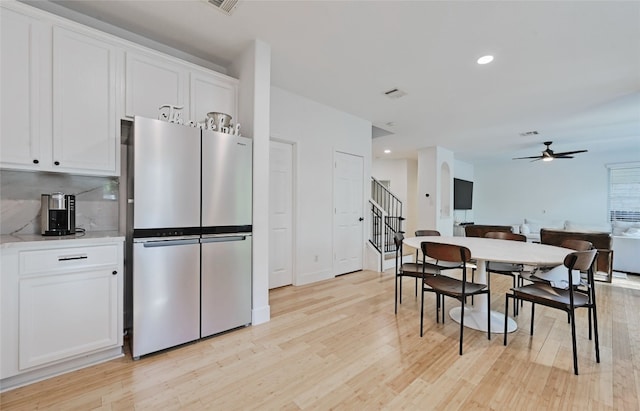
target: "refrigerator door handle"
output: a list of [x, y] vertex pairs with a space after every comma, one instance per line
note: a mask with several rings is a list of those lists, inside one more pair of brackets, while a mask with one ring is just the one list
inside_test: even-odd
[[245, 241], [247, 236], [223, 236], [221, 237], [215, 237], [203, 238], [201, 239], [201, 243], [209, 243], [223, 242], [240, 241]]
[[158, 247], [162, 247], [193, 244], [198, 244], [198, 239], [181, 239], [179, 240], [154, 241], [144, 242], [143, 245], [145, 248]]

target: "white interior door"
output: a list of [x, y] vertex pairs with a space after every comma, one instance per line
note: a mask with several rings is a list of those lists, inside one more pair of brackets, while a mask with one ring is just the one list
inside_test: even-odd
[[335, 154], [334, 177], [334, 276], [363, 269], [363, 229], [364, 225], [363, 194], [363, 157], [337, 152]]
[[292, 214], [293, 196], [293, 146], [289, 144], [270, 141], [270, 179], [269, 214], [269, 289], [293, 284], [293, 218]]

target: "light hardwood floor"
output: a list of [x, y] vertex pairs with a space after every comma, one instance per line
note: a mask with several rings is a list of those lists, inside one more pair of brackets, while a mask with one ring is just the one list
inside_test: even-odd
[[[501, 334], [494, 334], [490, 342], [482, 332], [465, 329], [464, 356], [458, 356], [458, 325], [448, 318], [444, 325], [435, 323], [435, 297], [427, 292], [425, 335], [419, 338], [419, 305], [414, 297], [412, 280], [405, 279], [404, 300], [396, 316], [393, 311], [393, 273], [363, 271], [307, 286], [276, 289], [270, 292], [272, 320], [268, 323], [243, 329], [134, 361], [129, 356], [3, 393], [0, 398], [1, 410], [59, 409], [152, 410], [291, 410], [338, 409], [351, 410], [510, 409], [640, 410], [640, 279], [597, 284], [601, 346], [601, 364], [596, 364], [593, 343], [587, 339], [586, 310], [580, 311], [577, 321], [580, 376], [573, 375], [570, 329], [564, 312], [540, 307], [536, 310], [536, 329], [533, 337], [529, 336], [530, 307], [527, 303], [517, 320], [520, 328], [509, 337], [509, 346], [503, 347]], [[512, 279], [504, 276], [492, 276], [492, 307], [504, 312], [504, 293]], [[458, 304], [448, 298], [447, 309]]]

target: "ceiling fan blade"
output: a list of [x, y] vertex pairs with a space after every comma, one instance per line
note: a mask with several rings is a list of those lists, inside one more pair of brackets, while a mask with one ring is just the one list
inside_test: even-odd
[[568, 152], [554, 153], [555, 158], [556, 157], [561, 156], [570, 155], [574, 154], [587, 152], [589, 150], [578, 150], [576, 151], [570, 151]]
[[573, 156], [554, 156], [555, 159], [569, 159], [574, 158]]
[[525, 157], [513, 158], [513, 160], [520, 159], [538, 159], [538, 160], [542, 158], [542, 156], [528, 156], [530, 157]]

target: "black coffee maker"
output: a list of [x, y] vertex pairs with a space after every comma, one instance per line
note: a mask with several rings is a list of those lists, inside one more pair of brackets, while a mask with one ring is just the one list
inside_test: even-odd
[[76, 229], [75, 224], [75, 195], [66, 195], [60, 192], [49, 194], [41, 194], [41, 234], [45, 236], [59, 236], [75, 234]]

